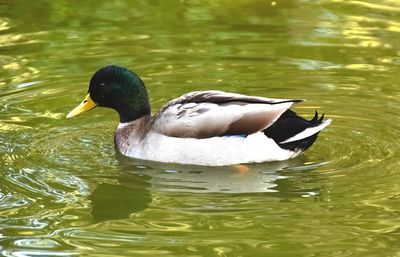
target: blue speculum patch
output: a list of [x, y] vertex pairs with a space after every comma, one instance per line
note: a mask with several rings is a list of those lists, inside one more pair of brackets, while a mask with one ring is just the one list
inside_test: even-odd
[[238, 134], [236, 135], [223, 135], [223, 137], [238, 137], [245, 138], [249, 135], [243, 134]]

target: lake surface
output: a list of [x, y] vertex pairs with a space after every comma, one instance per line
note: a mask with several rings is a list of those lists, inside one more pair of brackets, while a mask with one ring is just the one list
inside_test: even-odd
[[[324, 256], [400, 256], [400, 105], [400, 2], [396, 0], [334, 0], [316, 1], [298, 0], [278, 1], [245, 0], [93, 1], [40, 0], [32, 1], [13, 0], [0, 2], [0, 256]], [[321, 133], [315, 145], [303, 155], [289, 161], [250, 165], [246, 174], [233, 167], [196, 167], [138, 161], [122, 157], [114, 149], [113, 134], [118, 122], [117, 114], [108, 109], [97, 109], [69, 121], [64, 116], [84, 98], [92, 72], [108, 64], [119, 64], [136, 71], [147, 84], [154, 112], [169, 100], [189, 91], [215, 89], [276, 98], [305, 98], [307, 102], [297, 105], [294, 110], [310, 119], [316, 109], [333, 120], [333, 124]]]

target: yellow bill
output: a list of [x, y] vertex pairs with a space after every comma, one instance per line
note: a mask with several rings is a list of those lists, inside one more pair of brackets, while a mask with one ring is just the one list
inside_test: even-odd
[[76, 107], [70, 112], [67, 114], [66, 118], [71, 118], [78, 115], [82, 113], [90, 110], [96, 107], [97, 105], [91, 98], [89, 93], [85, 98], [81, 104]]

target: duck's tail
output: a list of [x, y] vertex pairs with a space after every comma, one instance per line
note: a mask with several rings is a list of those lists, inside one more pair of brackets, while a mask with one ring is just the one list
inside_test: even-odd
[[320, 131], [330, 124], [333, 121], [330, 119], [323, 121], [324, 117], [324, 113], [321, 117], [318, 117], [318, 113], [316, 110], [314, 117], [309, 121], [299, 116], [292, 110], [288, 110], [280, 116], [274, 123], [274, 124], [263, 131], [266, 136], [273, 139], [281, 148], [292, 151], [297, 152], [302, 152], [309, 148], [315, 141]]

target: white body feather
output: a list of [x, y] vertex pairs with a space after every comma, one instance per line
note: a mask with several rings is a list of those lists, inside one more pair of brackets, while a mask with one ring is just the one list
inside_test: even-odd
[[[120, 152], [126, 156], [141, 159], [164, 162], [212, 166], [221, 166], [238, 164], [243, 163], [255, 163], [284, 160], [297, 156], [301, 152], [298, 153], [282, 149], [276, 144], [274, 140], [268, 138], [261, 132], [255, 133], [244, 138], [235, 136], [223, 137], [215, 137], [203, 139], [170, 137], [154, 132], [150, 132], [141, 140], [133, 134], [127, 139], [128, 145], [122, 142], [117, 143], [117, 147]], [[122, 130], [130, 124], [120, 124], [117, 130], [117, 133]]]

